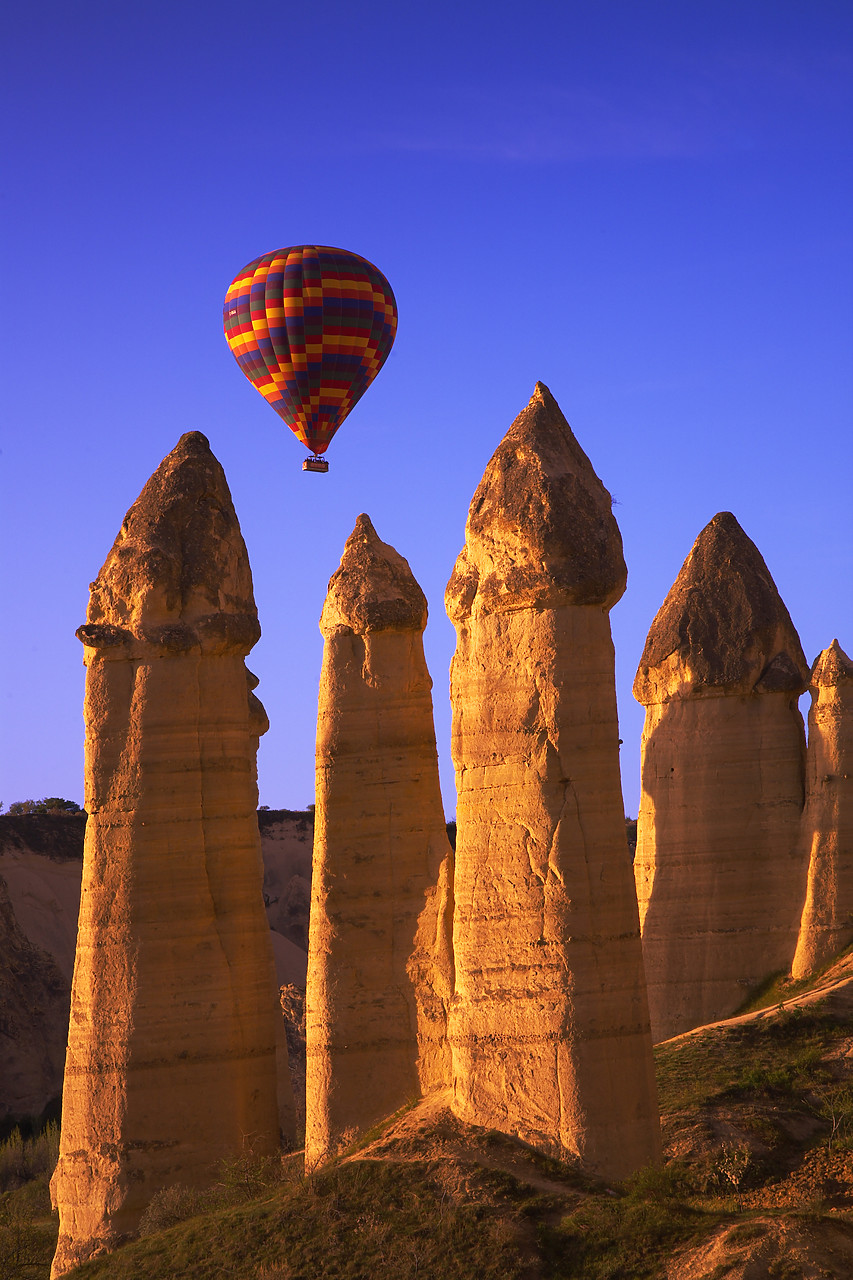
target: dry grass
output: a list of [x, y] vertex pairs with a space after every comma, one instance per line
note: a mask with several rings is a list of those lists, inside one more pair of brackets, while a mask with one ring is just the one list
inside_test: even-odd
[[[209, 1191], [172, 1187], [152, 1200], [138, 1240], [75, 1271], [76, 1279], [135, 1280], [410, 1280], [661, 1280], [666, 1276], [746, 1275], [754, 1257], [757, 1275], [781, 1274], [790, 1261], [800, 1274], [853, 1275], [853, 1022], [849, 1006], [836, 995], [725, 1024], [669, 1042], [656, 1050], [667, 1162], [661, 1170], [644, 1170], [623, 1187], [602, 1187], [570, 1166], [535, 1153], [505, 1136], [460, 1123], [440, 1098], [412, 1105], [351, 1143], [323, 1170], [305, 1173], [298, 1155], [279, 1161], [239, 1159], [222, 1166]], [[0, 1276], [5, 1280], [46, 1280], [56, 1231], [47, 1205], [47, 1177], [55, 1155], [55, 1130], [31, 1140], [13, 1135], [0, 1152]], [[830, 1239], [844, 1269], [834, 1273], [823, 1243]]]

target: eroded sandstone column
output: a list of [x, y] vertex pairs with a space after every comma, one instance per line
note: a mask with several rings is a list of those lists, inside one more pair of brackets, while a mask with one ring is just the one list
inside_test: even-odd
[[367, 515], [360, 515], [330, 584], [320, 623], [325, 640], [318, 713], [315, 832], [306, 1006], [306, 1163], [311, 1166], [334, 1152], [342, 1136], [366, 1128], [420, 1094], [450, 1082], [445, 1013], [453, 988], [451, 943], [452, 861], [439, 788], [430, 681], [421, 638], [427, 617], [427, 603], [404, 558], [378, 538]]
[[647, 708], [642, 743], [642, 785], [635, 870], [654, 1041], [730, 1015], [765, 978], [791, 965], [805, 886], [805, 870], [797, 841], [804, 794], [804, 730], [797, 703], [809, 673], [797, 634], [760, 553], [730, 513], [718, 514], [701, 532], [650, 629], [634, 685], [634, 696]]
[[222, 469], [200, 433], [190, 432], [161, 464], [130, 511], [91, 592], [86, 624], [77, 632], [85, 647], [86, 808], [89, 812], [64, 1092], [60, 1157], [51, 1188], [61, 1218], [53, 1277], [131, 1234], [154, 1191], [176, 1181], [202, 1186], [214, 1176], [217, 1159], [246, 1149], [269, 1154], [279, 1149], [276, 1058], [277, 1008], [272, 953], [262, 899], [255, 762], [258, 735], [268, 726], [243, 660], [260, 635], [248, 559]]
[[450, 1015], [455, 1110], [465, 1120], [502, 1130], [555, 1154], [576, 1156], [589, 1171], [617, 1179], [659, 1157], [659, 1125], [637, 913], [625, 833], [620, 777], [613, 648], [608, 613], [625, 589], [626, 569], [610, 499], [548, 389], [540, 383], [492, 458], [471, 503], [463, 548], [446, 591], [447, 610], [458, 632], [452, 668], [453, 750], [458, 792], [454, 930], [456, 989]]
[[795, 979], [811, 975], [853, 941], [853, 664], [835, 639], [830, 646], [819, 655], [812, 671], [810, 685], [812, 704], [810, 709], [806, 777], [806, 799], [801, 833], [808, 853], [807, 893], [792, 970]]

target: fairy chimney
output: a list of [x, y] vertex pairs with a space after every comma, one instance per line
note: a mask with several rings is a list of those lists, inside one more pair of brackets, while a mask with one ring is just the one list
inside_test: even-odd
[[450, 1070], [445, 1015], [453, 984], [451, 948], [452, 864], [439, 787], [430, 680], [422, 647], [428, 605], [404, 558], [378, 538], [368, 517], [360, 514], [329, 587], [319, 626], [325, 638], [318, 711], [315, 830], [306, 1004], [306, 1161], [311, 1167], [335, 1152], [342, 1139], [366, 1128], [421, 1093], [448, 1083]]
[[797, 703], [809, 674], [798, 636], [762, 556], [731, 513], [722, 512], [703, 529], [651, 626], [634, 684], [634, 696], [647, 708], [642, 743], [642, 784], [635, 871], [653, 1035], [655, 1042], [732, 1014], [771, 973], [790, 967], [804, 892], [804, 871], [797, 841], [804, 794], [804, 730]]
[[807, 893], [792, 970], [793, 978], [803, 978], [813, 974], [853, 941], [853, 664], [836, 640], [820, 654], [813, 667], [810, 684], [812, 703], [810, 708], [806, 774], [806, 798], [801, 835], [808, 855]]
[[488, 465], [469, 509], [465, 544], [446, 590], [446, 606], [458, 634], [451, 670], [452, 744], [458, 791], [454, 926], [455, 994], [450, 1013], [454, 1109], [466, 1121], [501, 1130], [607, 1178], [622, 1178], [660, 1155], [659, 1125], [638, 922], [624, 822], [610, 609], [625, 591], [626, 569], [610, 499], [548, 389], [539, 382], [528, 406], [518, 415]]
[[254, 753], [267, 721], [243, 660], [260, 635], [248, 559], [222, 468], [199, 432], [189, 432], [163, 461], [131, 508], [91, 592], [86, 624], [79, 628], [87, 671], [85, 703], [85, 807], [89, 811], [64, 1089], [60, 1157], [50, 1188], [61, 1219], [53, 1278], [132, 1235], [152, 1194], [174, 1182], [204, 1186], [221, 1157], [238, 1155], [247, 1143], [256, 1154], [278, 1152], [280, 1124], [289, 1129], [293, 1116], [286, 1069], [276, 1070], [277, 988], [263, 898]]

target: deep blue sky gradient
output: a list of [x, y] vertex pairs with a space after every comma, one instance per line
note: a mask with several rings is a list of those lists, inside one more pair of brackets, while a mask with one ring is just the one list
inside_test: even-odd
[[[185, 429], [204, 430], [227, 473], [252, 560], [263, 637], [250, 659], [273, 726], [260, 747], [261, 803], [299, 808], [313, 800], [313, 742], [321, 643], [317, 623], [326, 587], [359, 511], [408, 559], [431, 604], [427, 635], [446, 810], [454, 812], [446, 675], [455, 637], [441, 605], [471, 496], [492, 451], [540, 378], [551, 388], [616, 504], [629, 567], [629, 590], [614, 612], [626, 811], [637, 813], [641, 713], [629, 691], [648, 627], [700, 528], [719, 510], [732, 509], [767, 561], [811, 659], [836, 636], [853, 653], [853, 361], [852, 127], [853, 7], [833, 0], [631, 0], [435, 3], [254, 3], [55, 3], [13, 9], [5, 19], [3, 223], [2, 653], [0, 657], [1, 801], [59, 793], [82, 801], [82, 649], [73, 632], [85, 616], [87, 590], [141, 486]], [[238, 370], [221, 335], [221, 298], [235, 271], [262, 251], [305, 242], [345, 246], [372, 259], [392, 282], [401, 312], [397, 343], [385, 368], [332, 444], [328, 477], [302, 475], [303, 450]]]

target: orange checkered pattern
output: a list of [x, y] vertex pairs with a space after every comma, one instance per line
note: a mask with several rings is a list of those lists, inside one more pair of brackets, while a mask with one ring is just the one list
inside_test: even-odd
[[224, 329], [230, 348], [242, 371], [308, 449], [321, 455], [344, 419], [369, 386], [389, 355], [397, 327], [397, 307], [390, 285], [378, 269], [361, 256], [337, 248], [304, 245], [281, 249], [252, 260], [232, 281], [224, 302]]

